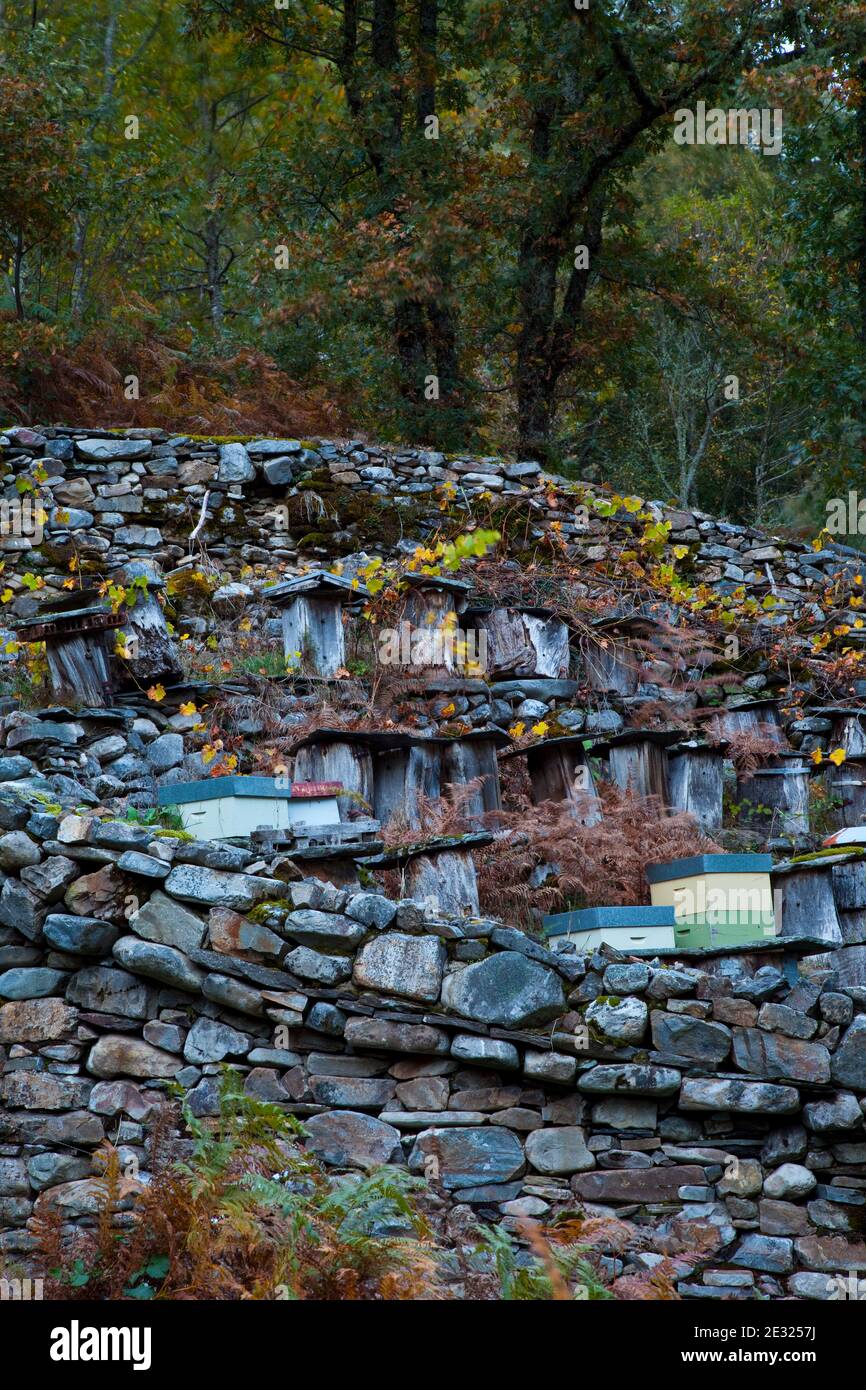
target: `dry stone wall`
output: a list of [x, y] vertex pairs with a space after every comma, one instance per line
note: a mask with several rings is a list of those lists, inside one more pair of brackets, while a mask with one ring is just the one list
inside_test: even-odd
[[[308, 1145], [336, 1170], [396, 1162], [427, 1178], [453, 1212], [508, 1223], [567, 1210], [629, 1215], [649, 1233], [644, 1269], [700, 1226], [712, 1263], [685, 1260], [679, 1289], [688, 1297], [833, 1297], [834, 1280], [866, 1266], [866, 985], [862, 984], [862, 865], [814, 870], [825, 899], [823, 944], [767, 943], [765, 950], [662, 960], [546, 948], [505, 921], [431, 916], [422, 903], [304, 876], [289, 856], [242, 844], [198, 841], [129, 820], [130, 808], [153, 808], [157, 787], [206, 773], [189, 737], [199, 717], [131, 690], [104, 706], [27, 709], [8, 696], [0, 705], [0, 1256], [27, 1261], [39, 1212], [56, 1204], [71, 1228], [94, 1219], [94, 1152], [107, 1137], [146, 1179], [149, 1121], [174, 1080], [201, 1118], [214, 1116], [221, 1068], [235, 1066], [247, 1091], [292, 1111], [306, 1124]], [[579, 518], [580, 489], [543, 475], [538, 465], [321, 441], [203, 441], [148, 429], [120, 433], [12, 428], [0, 434], [3, 500], [12, 505], [40, 496], [48, 513], [42, 534], [0, 527], [6, 569], [0, 664], [20, 622], [65, 593], [71, 572], [104, 579], [142, 563], [165, 575], [193, 564], [195, 527], [224, 578], [209, 603], [230, 622], [243, 612], [254, 632], [279, 642], [280, 618], [264, 600], [275, 573], [341, 557], [349, 577], [372, 555], [406, 556], [441, 526], [443, 510], [476, 518], [492, 499], [512, 501], [526, 546], [553, 535], [565, 558], [587, 562], [586, 598], [605, 594], [603, 567], [630, 532], [630, 516]], [[831, 577], [860, 567], [841, 547], [823, 551], [651, 503], [652, 514], [670, 523], [669, 546], [686, 547], [693, 573], [725, 594], [740, 589], [758, 601], [757, 623], [769, 641], [780, 620], [829, 621], [814, 599]], [[560, 730], [603, 736], [619, 733], [631, 707], [664, 693], [647, 678], [631, 696], [605, 689], [592, 701], [574, 679], [451, 682], [425, 691], [414, 715], [418, 732], [434, 732], [455, 716], [477, 731], [555, 712]], [[843, 717], [856, 754], [860, 714], [781, 711], [790, 744], [805, 753], [836, 738]], [[318, 705], [320, 694], [288, 691], [287, 727]], [[797, 892], [801, 910], [790, 934], [809, 935], [820, 899]], [[205, 639], [209, 623], [178, 595], [183, 631]], [[266, 729], [252, 706], [242, 722], [249, 751]], [[759, 668], [741, 682], [746, 695], [768, 694], [768, 675]]]
[[0, 940], [0, 1248], [6, 1258], [27, 1259], [35, 1213], [55, 1203], [70, 1224], [93, 1220], [93, 1152], [108, 1137], [146, 1179], [148, 1119], [164, 1098], [164, 1080], [180, 1082], [197, 1116], [216, 1114], [219, 1073], [226, 1064], [238, 1068], [246, 1091], [288, 1109], [305, 1123], [309, 1147], [338, 1170], [395, 1162], [427, 1177], [453, 1206], [506, 1221], [565, 1210], [628, 1214], [663, 1242], [686, 1222], [712, 1228], [712, 1284], [684, 1275], [679, 1284], [686, 1296], [752, 1295], [831, 1297], [836, 1277], [865, 1265], [866, 989], [809, 980], [779, 942], [766, 953], [707, 955], [699, 964], [629, 958], [606, 946], [581, 957], [569, 946], [550, 952], [520, 931], [493, 920], [431, 920], [420, 903], [339, 889], [314, 879], [283, 880], [285, 861], [261, 862], [238, 846], [188, 840], [89, 814], [55, 814], [7, 788], [0, 794], [2, 890]]

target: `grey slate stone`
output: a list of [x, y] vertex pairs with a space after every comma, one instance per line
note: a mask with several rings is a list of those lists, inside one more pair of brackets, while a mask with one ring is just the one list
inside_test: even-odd
[[67, 1001], [83, 1009], [137, 1019], [145, 1019], [154, 1012], [154, 991], [133, 974], [107, 966], [88, 966], [72, 976], [66, 993]]
[[568, 1174], [587, 1171], [595, 1167], [595, 1156], [587, 1149], [584, 1131], [577, 1126], [554, 1126], [550, 1128], [536, 1130], [528, 1135], [525, 1142], [526, 1160], [539, 1172], [547, 1174]]
[[352, 961], [346, 957], [325, 955], [305, 946], [298, 946], [284, 958], [284, 964], [287, 970], [305, 980], [309, 980], [324, 985], [334, 985], [350, 978], [352, 971]]
[[59, 950], [82, 955], [104, 956], [109, 954], [119, 935], [119, 929], [111, 923], [99, 919], [71, 914], [50, 914], [45, 920], [43, 930], [46, 939]]
[[866, 1091], [866, 1014], [861, 1014], [855, 1017], [832, 1057], [830, 1067], [833, 1080], [839, 1085], [859, 1091]]
[[780, 1237], [772, 1237], [749, 1233], [742, 1238], [731, 1260], [734, 1264], [745, 1268], [772, 1273], [789, 1273], [793, 1267], [793, 1240]]
[[622, 1063], [618, 1064], [599, 1064], [578, 1078], [578, 1091], [590, 1094], [614, 1094], [625, 1093], [635, 1096], [664, 1096], [673, 1094], [681, 1084], [681, 1073], [676, 1069], [645, 1064]]
[[191, 911], [184, 907], [161, 891], [156, 889], [128, 924], [136, 935], [146, 940], [163, 945], [172, 946], [188, 954], [201, 946], [206, 924]]
[[368, 927], [384, 930], [392, 923], [397, 911], [396, 903], [391, 902], [380, 894], [363, 892], [352, 896], [346, 905], [345, 912], [347, 916]]
[[69, 978], [68, 974], [58, 970], [41, 967], [23, 967], [6, 971], [0, 975], [0, 999], [13, 1000], [22, 1000], [46, 997], [62, 993], [64, 984]]
[[389, 931], [367, 942], [357, 955], [352, 973], [355, 983], [364, 987], [423, 1001], [434, 1001], [438, 999], [447, 955], [443, 943], [435, 937], [424, 937]]
[[164, 984], [189, 992], [199, 993], [203, 979], [203, 972], [182, 953], [174, 948], [144, 941], [132, 936], [124, 936], [115, 943], [113, 950], [114, 958], [123, 966], [135, 973], [158, 980]]
[[365, 925], [348, 916], [309, 909], [300, 909], [289, 914], [282, 926], [283, 933], [300, 944], [327, 951], [350, 951], [361, 941], [366, 933]]
[[565, 1004], [561, 981], [555, 972], [519, 953], [512, 951], [502, 951], [446, 977], [442, 986], [442, 1003], [452, 1011], [474, 1020], [503, 1027], [520, 1028], [548, 1022], [564, 1010]]
[[391, 1161], [400, 1154], [400, 1134], [395, 1128], [365, 1114], [347, 1110], [313, 1115], [305, 1121], [308, 1148], [325, 1162], [336, 1167], [368, 1170]]
[[517, 1047], [506, 1041], [482, 1037], [471, 1034], [458, 1034], [451, 1040], [451, 1056], [489, 1068], [507, 1070], [516, 1069], [519, 1065], [520, 1059]]
[[480, 1185], [506, 1183], [523, 1173], [525, 1166], [523, 1148], [514, 1134], [501, 1128], [467, 1126], [455, 1128], [431, 1128], [418, 1135], [409, 1156], [409, 1171], [433, 1176], [448, 1191]]
[[221, 1022], [202, 1016], [197, 1019], [187, 1035], [184, 1045], [183, 1054], [186, 1061], [195, 1064], [219, 1062], [228, 1056], [246, 1056], [250, 1050], [251, 1040], [249, 1036]]
[[732, 1031], [723, 1024], [707, 1022], [682, 1015], [671, 1014], [660, 1010], [654, 1010], [652, 1016], [652, 1040], [657, 1050], [713, 1066], [722, 1063], [730, 1051]]

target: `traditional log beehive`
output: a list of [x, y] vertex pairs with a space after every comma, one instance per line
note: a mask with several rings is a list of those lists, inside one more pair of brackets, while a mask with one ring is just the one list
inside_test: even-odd
[[591, 689], [600, 692], [610, 692], [622, 697], [633, 696], [647, 677], [646, 662], [650, 655], [650, 644], [660, 633], [661, 625], [652, 617], [636, 614], [600, 619], [594, 623], [592, 634], [585, 638], [582, 644], [582, 655], [586, 679]]
[[738, 809], [737, 826], [747, 826], [762, 831], [765, 836], [782, 835], [807, 835], [809, 830], [809, 797], [810, 765], [795, 754], [780, 756], [773, 766], [760, 767], [737, 778], [736, 799]]
[[372, 814], [384, 825], [400, 815], [410, 828], [420, 828], [422, 802], [438, 800], [448, 785], [459, 786], [479, 779], [478, 789], [464, 806], [464, 813], [472, 818], [501, 808], [496, 750], [509, 745], [509, 737], [496, 730], [475, 731], [456, 738], [424, 737], [398, 732], [376, 731], [346, 731], [322, 729], [301, 740], [294, 750], [294, 777], [299, 780], [340, 780], [344, 788], [340, 801], [346, 815], [361, 808]]
[[592, 747], [592, 756], [602, 759], [607, 778], [622, 791], [638, 797], [655, 796], [666, 806], [670, 803], [666, 749], [678, 742], [679, 735], [671, 731], [628, 730], [609, 739], [596, 742]]
[[287, 580], [264, 592], [267, 600], [280, 606], [282, 611], [284, 658], [288, 666], [303, 666], [310, 674], [326, 678], [332, 677], [345, 666], [344, 608], [356, 605], [369, 595], [367, 589], [357, 581], [324, 571], [317, 571]]
[[721, 826], [723, 806], [724, 746], [712, 746], [693, 739], [671, 745], [666, 751], [668, 762], [667, 778], [668, 784], [668, 803], [672, 810], [690, 813], [704, 832], [710, 834]]
[[50, 682], [54, 696], [59, 700], [98, 706], [110, 703], [113, 689], [105, 633], [122, 627], [128, 618], [123, 607], [114, 613], [100, 602], [97, 590], [81, 590], [66, 598], [43, 605], [38, 617], [21, 621], [16, 625], [25, 642], [44, 641]]
[[825, 941], [829, 944], [842, 944], [842, 929], [836, 906], [833, 874], [838, 866], [831, 857], [803, 861], [776, 864], [773, 869], [773, 882], [781, 907], [780, 935], [785, 936], [803, 936]]
[[719, 713], [718, 724], [720, 735], [729, 740], [744, 733], [770, 739], [784, 749], [787, 745], [787, 740], [781, 727], [777, 702], [771, 697], [759, 699], [750, 699], [737, 702]]
[[534, 745], [508, 753], [504, 758], [525, 757], [532, 787], [532, 797], [536, 804], [548, 801], [572, 803], [576, 814], [584, 824], [595, 824], [602, 818], [597, 798], [593, 774], [586, 748], [586, 741], [582, 736], [574, 735], [543, 740]]
[[570, 661], [569, 634], [567, 625], [549, 608], [514, 606], [489, 609], [469, 608], [462, 615], [484, 638], [486, 649], [486, 674], [494, 680], [515, 677], [560, 679], [568, 676]]
[[454, 640], [458, 619], [466, 607], [470, 584], [447, 576], [412, 573], [402, 577], [405, 593], [401, 613], [401, 624], [407, 624], [416, 640], [420, 638], [420, 654], [417, 664], [426, 666], [429, 670], [452, 674], [462, 669], [466, 662], [461, 642]]
[[478, 916], [480, 912], [477, 877], [471, 851], [491, 842], [493, 836], [483, 833], [459, 837], [443, 837], [426, 840], [421, 844], [384, 852], [363, 860], [361, 865], [368, 870], [396, 868], [402, 872], [402, 895], [422, 904], [430, 911], [442, 916]]

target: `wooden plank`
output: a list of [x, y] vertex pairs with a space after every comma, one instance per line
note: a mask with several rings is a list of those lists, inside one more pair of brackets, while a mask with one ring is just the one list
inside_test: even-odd
[[492, 740], [475, 739], [471, 741], [455, 740], [443, 750], [441, 777], [443, 785], [465, 786], [476, 779], [480, 781], [480, 788], [465, 804], [466, 815], [470, 818], [480, 818], [487, 812], [501, 810], [501, 793], [495, 744]]
[[54, 696], [60, 700], [86, 705], [99, 706], [111, 703], [112, 690], [105, 639], [102, 630], [49, 639], [46, 644], [46, 656], [51, 686]]
[[805, 866], [788, 872], [778, 878], [774, 886], [781, 889], [781, 936], [807, 936], [834, 944], [842, 944], [842, 933], [834, 899], [830, 864]]

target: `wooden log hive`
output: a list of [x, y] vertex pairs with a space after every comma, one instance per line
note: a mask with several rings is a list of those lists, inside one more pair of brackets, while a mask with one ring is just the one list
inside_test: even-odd
[[345, 644], [343, 611], [345, 607], [356, 605], [369, 595], [366, 587], [341, 576], [322, 571], [294, 577], [265, 591], [265, 597], [282, 608], [284, 658], [288, 666], [303, 667], [309, 674], [332, 679], [345, 665]]

